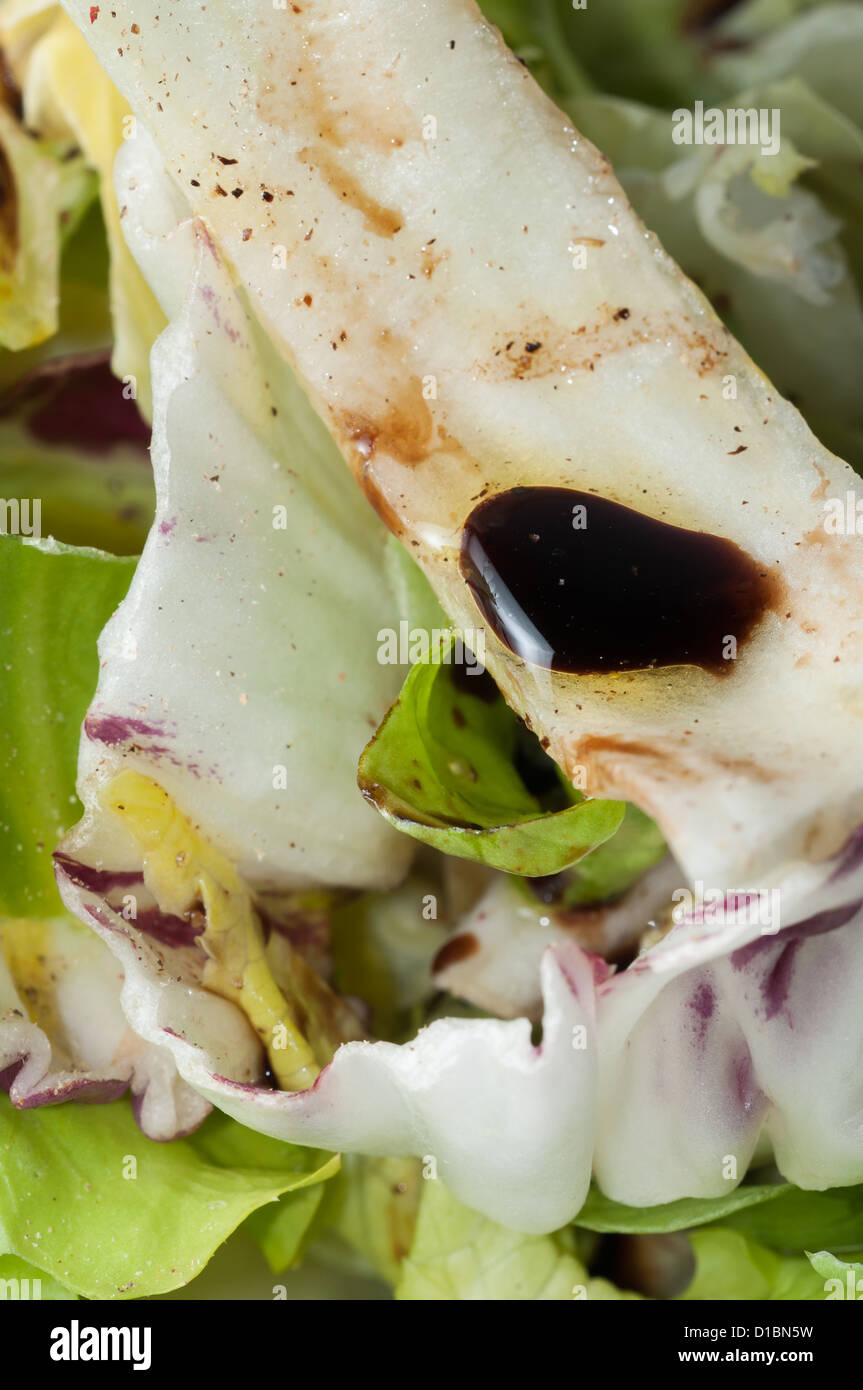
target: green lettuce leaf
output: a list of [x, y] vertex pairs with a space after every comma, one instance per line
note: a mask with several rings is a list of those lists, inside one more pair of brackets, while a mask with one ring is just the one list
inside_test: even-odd
[[689, 1198], [651, 1207], [630, 1207], [607, 1198], [596, 1188], [592, 1186], [586, 1202], [577, 1217], [577, 1225], [590, 1231], [606, 1233], [656, 1234], [682, 1230], [728, 1218], [732, 1213], [775, 1201], [787, 1191], [782, 1183], [771, 1185], [744, 1185], [725, 1195], [710, 1199]]
[[78, 814], [75, 783], [80, 725], [91, 698], [98, 671], [96, 640], [102, 627], [125, 593], [136, 565], [133, 559], [119, 559], [91, 550], [77, 550], [48, 541], [35, 544], [4, 535], [0, 540], [0, 616], [4, 655], [0, 668], [0, 856], [5, 867], [0, 882], [0, 912], [12, 916], [54, 916], [61, 910], [50, 861], [58, 838]]
[[328, 1257], [353, 1267], [358, 1272], [373, 1273], [393, 1287], [399, 1279], [403, 1261], [414, 1244], [418, 1207], [423, 1186], [421, 1164], [414, 1158], [380, 1158], [353, 1154], [343, 1156], [341, 1173], [325, 1189], [320, 1217], [315, 1234], [324, 1237]]
[[0, 1255], [0, 1301], [16, 1300], [39, 1301], [69, 1301], [76, 1300], [78, 1296], [57, 1280], [25, 1260], [13, 1255]]
[[208, 1128], [194, 1140], [159, 1144], [144, 1139], [135, 1124], [130, 1107], [124, 1101], [97, 1107], [66, 1105], [22, 1112], [15, 1110], [4, 1095], [0, 1100], [0, 1252], [21, 1258], [84, 1297], [98, 1299], [139, 1298], [177, 1288], [195, 1277], [223, 1241], [254, 1211], [284, 1194], [322, 1181], [335, 1170], [333, 1158], [311, 1172], [304, 1166], [276, 1166], [224, 1166], [206, 1156], [209, 1143], [218, 1151], [225, 1137], [210, 1140]]
[[610, 1201], [594, 1188], [577, 1219], [578, 1227], [596, 1232], [641, 1235], [687, 1230], [696, 1263], [695, 1275], [680, 1297], [685, 1300], [813, 1300], [825, 1297], [824, 1280], [837, 1277], [846, 1289], [846, 1271], [853, 1266], [826, 1252], [804, 1258], [803, 1249], [823, 1247], [858, 1249], [863, 1242], [863, 1201], [860, 1188], [836, 1189], [825, 1192], [805, 1192], [791, 1184], [744, 1185], [724, 1197], [708, 1200], [688, 1199], [653, 1208], [629, 1208]]
[[825, 1250], [813, 1253], [805, 1252], [813, 1270], [824, 1280], [824, 1296], [826, 1300], [850, 1299], [858, 1302], [863, 1296], [863, 1265], [858, 1261], [845, 1261]]
[[550, 1236], [527, 1236], [497, 1224], [458, 1203], [439, 1180], [425, 1181], [415, 1239], [410, 1254], [404, 1261], [395, 1296], [400, 1301], [562, 1301], [589, 1296], [587, 1272], [571, 1250], [566, 1233]]
[[302, 1301], [328, 1302], [388, 1300], [391, 1296], [388, 1287], [375, 1277], [352, 1267], [341, 1251], [334, 1251], [319, 1244], [303, 1256], [300, 1264], [274, 1274], [257, 1244], [252, 1240], [244, 1225], [230, 1237], [214, 1255], [204, 1271], [189, 1284], [166, 1294], [154, 1296], [157, 1301], [205, 1302]]
[[823, 1280], [804, 1257], [783, 1257], [747, 1238], [739, 1232], [718, 1227], [696, 1231], [690, 1237], [696, 1262], [696, 1270], [692, 1282], [680, 1297], [681, 1301], [774, 1301], [819, 1300], [825, 1298]]
[[[549, 888], [550, 900], [564, 909], [612, 899], [621, 895], [667, 852], [665, 843], [655, 823], [635, 806], [628, 804], [620, 826], [610, 839], [582, 859]], [[408, 625], [409, 632], [423, 631], [430, 634], [447, 630], [449, 622], [425, 575], [399, 542], [391, 537], [387, 543], [386, 558], [388, 576], [401, 617]], [[520, 729], [511, 716], [503, 715], [501, 722], [505, 746], [517, 755], [534, 754], [534, 767], [542, 778], [544, 772], [551, 772], [551, 784], [555, 785], [556, 769], [525, 729]], [[470, 690], [470, 682], [480, 678], [471, 676], [463, 682], [464, 688]], [[367, 997], [362, 989], [348, 989], [355, 992]], [[558, 794], [567, 795], [562, 784]]]
[[790, 1184], [779, 1188], [778, 1199], [767, 1206], [746, 1210], [740, 1209], [724, 1223], [754, 1239], [775, 1248], [791, 1251], [828, 1247], [847, 1250], [863, 1246], [863, 1185], [817, 1191], [805, 1191]]
[[415, 664], [398, 698], [359, 760], [359, 786], [368, 800], [397, 828], [445, 852], [519, 875], [536, 876], [553, 874], [577, 861], [615, 833], [624, 818], [624, 802], [580, 800], [560, 811], [543, 812], [539, 799], [528, 790], [514, 763], [520, 733], [519, 722], [484, 675], [460, 675], [460, 668], [445, 663], [451, 649], [443, 648], [441, 661]]
[[[507, 42], [555, 101], [592, 87], [616, 96], [671, 107], [702, 99], [706, 105], [719, 102], [724, 94], [745, 84], [730, 80], [727, 69], [746, 65], [763, 67], [765, 49], [775, 64], [792, 55], [799, 63], [818, 36], [827, 49], [831, 24], [842, 33], [841, 12], [845, 12], [844, 32], [847, 39], [848, 12], [857, 6], [827, 0], [705, 0], [603, 0], [601, 5], [586, 0], [482, 0], [481, 7], [488, 18], [500, 27]], [[825, 9], [824, 20], [812, 19], [813, 30], [802, 50], [788, 37], [800, 12]], [[838, 69], [849, 84], [859, 67], [847, 53]]]
[[[320, 1206], [324, 1193], [324, 1186], [318, 1181], [312, 1185], [300, 1188], [281, 1196], [276, 1206], [269, 1204], [259, 1208], [246, 1219], [243, 1228], [258, 1244], [272, 1272], [279, 1273], [300, 1262], [305, 1241]], [[338, 1157], [329, 1160], [338, 1167]]]
[[617, 831], [604, 843], [540, 892], [541, 900], [554, 903], [557, 908], [565, 910], [610, 901], [622, 895], [639, 880], [646, 871], [666, 854], [667, 848], [661, 833], [653, 820], [631, 803], [627, 803], [624, 817]]
[[187, 1142], [204, 1159], [222, 1168], [273, 1171], [289, 1170], [308, 1177], [307, 1185], [298, 1183], [273, 1202], [260, 1206], [247, 1217], [242, 1229], [260, 1246], [272, 1272], [278, 1273], [295, 1263], [300, 1255], [306, 1235], [314, 1220], [324, 1194], [326, 1179], [335, 1177], [339, 1170], [339, 1157], [320, 1150], [289, 1144], [251, 1130], [215, 1111], [205, 1124]]

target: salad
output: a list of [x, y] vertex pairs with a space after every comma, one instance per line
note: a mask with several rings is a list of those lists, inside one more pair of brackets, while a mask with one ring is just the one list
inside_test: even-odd
[[863, 1287], [863, 657], [862, 468], [863, 8], [814, 0], [484, 0], [261, 3], [4, 0], [0, 7], [0, 738], [0, 1281], [53, 1299], [824, 1300]]

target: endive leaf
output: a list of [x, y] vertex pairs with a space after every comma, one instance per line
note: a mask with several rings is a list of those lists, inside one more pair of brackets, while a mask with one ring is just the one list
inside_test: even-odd
[[110, 1102], [131, 1090], [135, 1119], [148, 1138], [164, 1141], [192, 1132], [208, 1114], [210, 1106], [178, 1077], [166, 1050], [146, 1043], [131, 1031], [121, 1009], [122, 974], [106, 945], [80, 923], [65, 916], [42, 921], [31, 918], [0, 919], [0, 1090], [8, 1091], [11, 1102], [23, 1111], [67, 1101]]
[[[165, 323], [164, 315], [136, 265], [122, 234], [122, 213], [115, 196], [112, 178], [115, 156], [124, 139], [136, 139], [137, 131], [126, 103], [69, 20], [58, 8], [17, 65], [27, 124], [52, 137], [75, 141], [90, 168], [96, 171], [103, 214], [110, 248], [109, 279], [114, 338], [113, 363], [115, 374], [132, 384], [148, 419], [152, 411], [148, 352]], [[19, 27], [13, 13], [6, 31], [0, 15], [0, 36], [14, 44]], [[26, 29], [26, 15], [20, 27]]]
[[252, 887], [271, 894], [319, 884], [382, 887], [401, 876], [410, 848], [366, 807], [355, 784], [356, 759], [398, 686], [401, 670], [378, 663], [376, 634], [393, 612], [383, 566], [383, 531], [353, 484], [295, 381], [252, 319], [203, 221], [192, 219], [157, 161], [145, 131], [125, 144], [120, 174], [127, 235], [173, 317], [152, 355], [155, 408], [152, 451], [157, 513], [127, 599], [100, 636], [100, 680], [86, 719], [78, 782], [86, 805], [94, 810], [70, 853], [111, 863], [109, 815], [96, 805], [110, 779], [130, 767], [154, 780], [240, 870]]
[[94, 195], [93, 179], [73, 150], [71, 161], [59, 158], [61, 153], [69, 155], [69, 149], [56, 150], [27, 131], [4, 104], [0, 104], [0, 343], [5, 349], [21, 350], [42, 342], [56, 330], [58, 323], [60, 255], [64, 232], [72, 230]]
[[[296, 367], [373, 504], [422, 566], [457, 630], [475, 629], [480, 612], [460, 564], [465, 525], [474, 508], [516, 488], [526, 490], [519, 519], [537, 535], [530, 506], [543, 487], [586, 493], [682, 531], [697, 552], [731, 542], [766, 587], [751, 626], [729, 617], [723, 679], [692, 662], [601, 673], [553, 669], [516, 653], [486, 616], [486, 665], [512, 707], [527, 720], [571, 778], [582, 768], [590, 795], [632, 801], [655, 818], [687, 880], [757, 886], [787, 863], [804, 867], [836, 853], [863, 818], [863, 711], [860, 706], [861, 548], [824, 528], [826, 498], [844, 498], [855, 476], [816, 441], [641, 224], [605, 160], [554, 107], [465, 0], [446, 0], [418, 12], [372, 0], [358, 14], [330, 6], [250, 14], [240, 0], [222, 0], [189, 20], [151, 0], [102, 9], [95, 24], [82, 0], [64, 4], [153, 137], [192, 210], [205, 217], [273, 339]], [[319, 55], [326, 88], [297, 63], [311, 47]], [[554, 651], [543, 604], [529, 616]], [[167, 54], [186, 78], [163, 90]], [[600, 557], [590, 587], [601, 595], [605, 570]], [[355, 102], [357, 64], [364, 73], [362, 104]], [[263, 45], [274, 59], [264, 72], [257, 60]], [[653, 618], [667, 613], [658, 594]]]

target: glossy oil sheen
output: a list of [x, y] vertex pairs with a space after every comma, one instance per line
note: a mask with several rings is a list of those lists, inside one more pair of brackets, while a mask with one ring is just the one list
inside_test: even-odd
[[593, 674], [694, 664], [715, 674], [725, 674], [734, 667], [734, 638], [738, 649], [773, 601], [776, 586], [766, 570], [733, 542], [710, 534], [673, 526], [604, 497], [565, 488], [519, 487], [486, 499], [472, 511], [463, 529], [460, 569], [488, 625], [508, 648], [532, 664], [570, 673]]

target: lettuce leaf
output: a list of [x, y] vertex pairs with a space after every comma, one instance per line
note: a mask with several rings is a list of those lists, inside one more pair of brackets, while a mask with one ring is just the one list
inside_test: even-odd
[[[533, 876], [557, 873], [592, 851], [620, 827], [626, 808], [622, 802], [575, 799], [566, 810], [545, 813], [516, 770], [514, 763], [520, 724], [485, 675], [457, 674], [458, 667], [431, 661], [415, 665], [400, 695], [360, 758], [358, 782], [365, 797], [398, 829], [445, 852], [515, 874]], [[452, 647], [444, 647], [443, 662], [448, 661]]]
[[410, 1254], [404, 1261], [395, 1296], [399, 1301], [516, 1301], [566, 1301], [584, 1295], [588, 1285], [587, 1273], [572, 1251], [566, 1235], [526, 1236], [491, 1221], [457, 1202], [440, 1181], [429, 1179], [424, 1184], [415, 1239]]
[[553, 903], [556, 909], [565, 910], [611, 901], [623, 895], [655, 864], [667, 854], [667, 847], [655, 822], [637, 807], [628, 802], [621, 825], [609, 839], [557, 878], [532, 885], [532, 891], [542, 902]]
[[[848, 1123], [859, 1094], [858, 1057], [861, 1018], [859, 994], [862, 919], [859, 876], [845, 902], [842, 876], [827, 884], [814, 884], [809, 900], [800, 903], [798, 924], [783, 920], [782, 929], [772, 934], [742, 913], [719, 930], [680, 921], [631, 966], [600, 987], [597, 1013], [600, 1069], [594, 1172], [601, 1190], [635, 1207], [690, 1197], [714, 1198], [734, 1188], [767, 1141], [782, 1176], [806, 1189], [861, 1182], [860, 1138]], [[792, 896], [781, 889], [783, 909]]]
[[824, 1191], [806, 1191], [790, 1185], [779, 1188], [778, 1201], [757, 1209], [740, 1210], [725, 1220], [725, 1224], [760, 1242], [777, 1249], [789, 1251], [827, 1247], [837, 1250], [863, 1247], [863, 1185], [847, 1187], [833, 1187]]
[[631, 1207], [605, 1197], [596, 1187], [592, 1187], [585, 1203], [575, 1220], [578, 1226], [595, 1232], [644, 1234], [672, 1232], [727, 1219], [730, 1214], [776, 1200], [789, 1190], [785, 1185], [778, 1183], [770, 1185], [744, 1185], [721, 1197], [706, 1199], [686, 1198], [652, 1207]]
[[579, 1257], [576, 1237], [568, 1228], [548, 1235], [524, 1235], [498, 1224], [461, 1205], [432, 1175], [423, 1182], [416, 1235], [409, 1255], [404, 1259], [394, 1297], [400, 1301], [600, 1301], [637, 1299], [640, 1295], [619, 1289], [606, 1279], [592, 1277]]
[[696, 1262], [696, 1270], [692, 1282], [680, 1297], [681, 1301], [776, 1301], [821, 1300], [825, 1297], [823, 1280], [805, 1257], [783, 1257], [737, 1232], [717, 1227], [693, 1232], [690, 1238]]
[[[858, 176], [863, 120], [859, 75], [863, 44], [863, 17], [858, 6], [809, 0], [751, 0], [717, 16], [715, 6], [684, 0], [664, 0], [648, 7], [631, 0], [609, 0], [588, 14], [574, 11], [568, 0], [540, 7], [543, 17], [553, 11], [552, 24], [520, 0], [487, 0], [483, 7], [549, 94], [571, 112], [580, 128], [608, 155], [637, 210], [683, 268], [704, 289], [727, 324], [828, 445], [863, 470], [863, 426], [854, 367], [861, 350], [860, 288], [863, 283], [863, 205]], [[768, 199], [758, 209], [733, 153], [703, 152], [702, 167], [724, 202], [707, 212], [693, 182], [666, 203], [672, 180], [656, 175], [693, 155], [670, 142], [671, 110], [699, 100], [708, 106], [780, 109], [783, 159], [796, 146], [803, 156], [797, 186], [774, 198], [771, 224], [737, 245], [742, 255], [731, 256], [730, 216], [766, 212]], [[797, 290], [814, 258], [833, 278], [820, 304], [801, 303]], [[793, 272], [772, 286], [759, 278], [758, 250]], [[560, 80], [572, 56], [577, 54], [577, 80]], [[761, 160], [765, 176], [774, 176], [779, 159]]]
[[[342, 1160], [342, 1171], [325, 1189], [318, 1232], [336, 1239], [352, 1257], [392, 1286], [397, 1285], [406, 1256], [415, 1245], [415, 1229], [423, 1184], [421, 1163], [415, 1158], [378, 1158], [361, 1155], [345, 1155]], [[330, 1241], [327, 1248], [335, 1254], [337, 1247]]]
[[91, 550], [78, 550], [49, 541], [34, 543], [10, 536], [0, 537], [0, 598], [4, 656], [0, 670], [0, 841], [4, 870], [0, 883], [0, 912], [14, 916], [54, 916], [60, 907], [50, 858], [58, 838], [76, 817], [75, 779], [80, 726], [95, 685], [98, 669], [96, 641], [100, 629], [125, 594], [136, 565], [133, 559], [119, 559]]
[[823, 1250], [815, 1253], [805, 1252], [813, 1270], [824, 1279], [824, 1296], [828, 1299], [852, 1299], [856, 1301], [863, 1297], [863, 1265], [858, 1261], [845, 1261], [827, 1251]]
[[407, 623], [409, 632], [422, 632], [427, 634], [430, 648], [435, 630], [443, 633], [452, 626], [428, 579], [421, 569], [394, 536], [388, 535], [385, 546], [385, 563], [388, 580], [396, 602], [400, 619]]
[[163, 1141], [192, 1132], [208, 1114], [210, 1106], [179, 1078], [164, 1048], [145, 1042], [130, 1029], [121, 1007], [122, 976], [108, 947], [92, 932], [71, 917], [0, 919], [0, 1085], [15, 1106], [25, 1110], [69, 1100], [102, 1103], [114, 1100], [130, 1089], [136, 1121], [148, 1138]]
[[[641, 948], [646, 925], [667, 913], [672, 892], [679, 886], [679, 870], [668, 856], [627, 891], [609, 901], [584, 906], [560, 907], [555, 897], [561, 883], [566, 883], [569, 873], [530, 881], [503, 874], [492, 875], [433, 962], [435, 984], [501, 1018], [539, 1017], [541, 961], [547, 949], [574, 941], [591, 956], [598, 980], [607, 972], [602, 962], [627, 960]], [[616, 835], [602, 849], [615, 845]], [[593, 854], [582, 862], [590, 865]]]
[[277, 1201], [261, 1205], [246, 1218], [242, 1228], [259, 1245], [273, 1273], [283, 1271], [298, 1260], [307, 1234], [314, 1221], [324, 1195], [339, 1174], [340, 1158], [322, 1151], [284, 1143], [253, 1131], [216, 1112], [187, 1142], [202, 1158], [222, 1168], [279, 1171], [285, 1168], [308, 1177], [308, 1185], [298, 1184], [280, 1195]]
[[[144, 1139], [135, 1125], [130, 1107], [121, 1102], [99, 1107], [64, 1106], [20, 1113], [0, 1095], [0, 1252], [20, 1257], [83, 1297], [99, 1299], [138, 1298], [180, 1287], [196, 1275], [231, 1232], [254, 1211], [286, 1194], [323, 1181], [335, 1170], [333, 1159], [310, 1171], [305, 1153], [297, 1166], [292, 1150], [273, 1166], [228, 1166], [209, 1157], [207, 1129], [195, 1142], [179, 1140], [163, 1146]], [[225, 1154], [217, 1134], [211, 1152]], [[250, 1154], [246, 1147], [241, 1155], [248, 1162]]]
[[0, 1287], [4, 1292], [0, 1294], [0, 1298], [5, 1299], [15, 1298], [36, 1299], [40, 1301], [75, 1301], [78, 1296], [59, 1281], [25, 1260], [13, 1255], [0, 1255]]
[[[666, 845], [654, 821], [630, 803], [619, 826], [610, 839], [547, 884], [534, 884], [534, 890], [543, 902], [554, 902], [556, 907], [564, 909], [610, 900], [623, 894], [666, 853]], [[402, 617], [411, 633], [427, 632], [431, 648], [434, 632], [445, 632], [450, 624], [426, 576], [401, 545], [390, 536], [386, 554], [388, 574]], [[562, 778], [557, 779], [555, 766], [529, 732], [507, 712], [502, 717], [499, 701], [493, 714], [489, 710], [488, 736], [497, 738], [497, 747], [518, 764], [527, 762], [528, 776], [562, 800], [572, 795]], [[471, 692], [473, 680], [486, 698], [494, 694], [478, 675], [456, 682], [462, 692]]]

